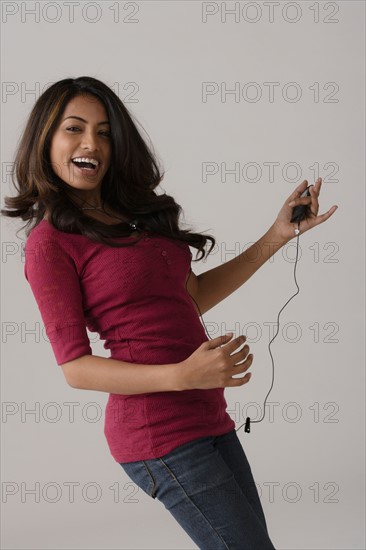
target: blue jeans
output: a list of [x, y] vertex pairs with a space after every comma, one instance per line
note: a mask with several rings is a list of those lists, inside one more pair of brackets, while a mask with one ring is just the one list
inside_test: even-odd
[[250, 466], [234, 428], [226, 434], [219, 436], [202, 437], [177, 447], [171, 452], [159, 458], [125, 463], [120, 464], [130, 479], [150, 497], [160, 501], [200, 549], [205, 550], [275, 550], [269, 537], [263, 511]]

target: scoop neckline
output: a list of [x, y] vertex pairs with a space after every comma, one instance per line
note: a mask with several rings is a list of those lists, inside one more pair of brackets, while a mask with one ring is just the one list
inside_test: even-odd
[[[142, 238], [148, 236], [146, 235], [151, 234], [151, 231], [143, 230], [137, 232], [138, 234], [137, 236], [133, 236], [133, 234], [132, 234], [128, 236], [112, 237], [110, 238], [117, 239], [121, 238], [124, 239], [130, 239], [132, 238], [138, 241], [142, 240]], [[45, 222], [54, 229], [58, 230], [57, 229], [53, 227], [53, 226], [48, 220], [43, 218], [40, 222]], [[121, 222], [121, 224], [106, 224], [109, 225], [113, 225], [115, 226], [123, 224], [128, 224], [128, 222]], [[77, 233], [76, 232], [75, 235], [84, 236]], [[75, 233], [66, 233], [69, 234], [73, 234]], [[136, 231], [132, 232], [136, 234]]]

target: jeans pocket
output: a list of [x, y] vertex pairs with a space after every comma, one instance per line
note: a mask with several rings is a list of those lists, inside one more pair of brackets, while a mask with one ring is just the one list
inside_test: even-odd
[[151, 471], [145, 461], [136, 461], [134, 462], [124, 463], [120, 463], [121, 466], [126, 473], [135, 484], [140, 488], [150, 497], [156, 499], [155, 491], [156, 493], [156, 482], [153, 476]]

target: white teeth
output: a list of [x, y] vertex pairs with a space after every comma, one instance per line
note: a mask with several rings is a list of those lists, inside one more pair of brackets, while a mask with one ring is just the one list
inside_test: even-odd
[[99, 165], [99, 161], [95, 159], [91, 158], [81, 157], [77, 157], [71, 160], [78, 162], [88, 162], [94, 165], [94, 166], [98, 166]]

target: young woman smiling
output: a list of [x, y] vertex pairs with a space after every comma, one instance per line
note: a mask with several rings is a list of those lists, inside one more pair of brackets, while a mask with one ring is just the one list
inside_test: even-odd
[[[290, 221], [293, 205], [308, 205], [311, 214], [300, 224], [302, 233], [325, 221], [334, 213], [336, 205], [323, 215], [318, 215], [321, 180], [311, 187], [311, 197], [298, 198], [308, 184], [303, 181], [285, 202], [273, 224], [252, 248], [263, 247], [256, 261], [248, 261], [250, 250], [231, 261], [196, 276], [191, 269], [192, 255], [189, 247], [196, 248], [204, 259], [216, 242], [213, 237], [179, 227], [180, 207], [170, 195], [154, 193], [163, 177], [152, 150], [148, 147], [126, 107], [110, 88], [99, 80], [85, 76], [56, 82], [41, 95], [34, 106], [21, 139], [14, 163], [13, 182], [18, 192], [15, 197], [6, 197], [2, 215], [28, 220], [24, 271], [39, 308], [56, 360], [71, 387], [108, 393], [104, 432], [113, 458], [149, 497], [160, 501], [201, 549], [269, 550], [273, 548], [249, 463], [236, 433], [234, 422], [227, 412], [224, 389], [248, 384], [253, 357], [243, 336], [233, 339], [231, 333], [211, 339], [205, 333], [200, 317], [239, 288], [277, 251], [294, 236], [294, 226]], [[93, 355], [86, 329], [99, 334], [110, 354], [109, 358]], [[212, 241], [210, 250], [205, 252], [206, 241]]]

